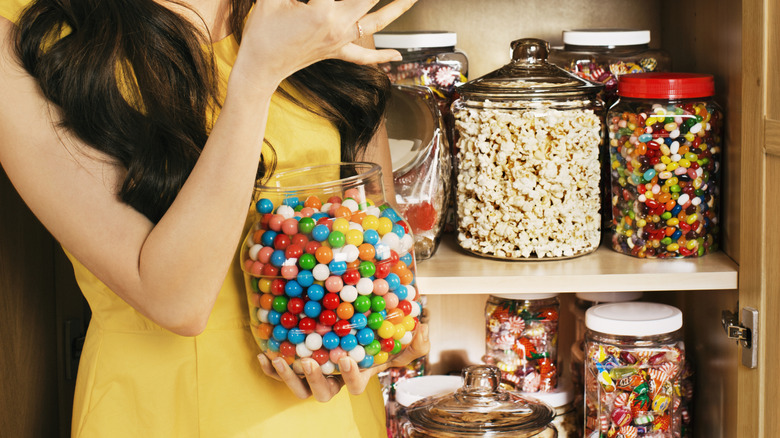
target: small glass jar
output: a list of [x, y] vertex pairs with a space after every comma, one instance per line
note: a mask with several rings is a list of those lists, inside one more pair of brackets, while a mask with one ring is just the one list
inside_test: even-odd
[[575, 394], [569, 381], [565, 379], [561, 379], [559, 385], [554, 391], [548, 392], [526, 393], [521, 393], [523, 396], [539, 400], [553, 408], [556, 412], [552, 424], [558, 432], [558, 438], [582, 438], [582, 422], [577, 416], [575, 403], [576, 401]]
[[487, 300], [485, 309], [486, 325], [486, 352], [483, 362], [496, 366], [501, 372], [502, 384], [508, 389], [521, 391], [526, 393], [547, 392], [555, 390], [558, 382], [558, 324], [560, 305], [557, 294], [521, 294], [516, 295], [490, 295]]
[[429, 88], [420, 86], [400, 85], [393, 85], [386, 113], [386, 124], [392, 159], [395, 194], [395, 200], [402, 216], [406, 218], [413, 232], [415, 244], [415, 256], [418, 261], [428, 259], [435, 253], [444, 227], [451, 196], [451, 158], [449, 146], [445, 134], [445, 127], [433, 93]]
[[650, 48], [651, 34], [649, 30], [615, 29], [579, 29], [562, 31], [563, 47], [555, 48], [551, 51], [549, 61], [581, 77], [604, 85], [604, 99], [608, 106], [616, 100], [618, 78], [624, 74], [643, 72], [668, 72], [671, 67], [671, 59], [667, 53], [659, 49]]
[[592, 307], [586, 311], [585, 390], [585, 436], [630, 436], [638, 438], [675, 438], [681, 435], [681, 419], [679, 385], [680, 375], [685, 363], [685, 351], [682, 336], [683, 319], [681, 311], [674, 307], [657, 303], [631, 302], [604, 304]]
[[436, 397], [453, 393], [463, 386], [463, 377], [455, 375], [430, 375], [414, 377], [400, 381], [396, 384], [393, 401], [387, 402], [388, 410], [388, 418], [387, 422], [388, 432], [388, 437], [397, 438], [409, 438], [412, 434], [413, 428], [406, 411], [414, 402], [430, 397]]
[[385, 200], [380, 167], [372, 163], [340, 163], [277, 172], [255, 189], [254, 204], [257, 216], [242, 246], [240, 257], [244, 274], [251, 330], [260, 349], [270, 358], [283, 357], [297, 374], [303, 374], [301, 359], [310, 357], [318, 362], [324, 375], [338, 373], [338, 360], [348, 354], [362, 369], [382, 364], [398, 354], [411, 343], [422, 310], [419, 293], [416, 289], [413, 241], [408, 225]]
[[603, 102], [596, 97], [602, 86], [582, 79], [547, 62], [548, 43], [537, 39], [523, 39], [512, 42], [513, 61], [503, 67], [460, 87], [461, 97], [452, 105], [458, 131], [457, 184], [458, 242], [462, 248], [479, 255], [504, 259], [528, 260], [569, 258], [594, 252], [600, 243], [599, 147], [603, 138]]
[[427, 397], [412, 404], [406, 411], [413, 427], [411, 436], [415, 438], [464, 438], [468, 437], [557, 438], [558, 434], [552, 423], [555, 413], [554, 409], [541, 401], [523, 396], [516, 392], [503, 390], [500, 386], [500, 373], [496, 367], [485, 365], [472, 365], [463, 370], [463, 386], [453, 393], [435, 397]]
[[719, 220], [719, 194], [720, 164], [723, 142], [723, 115], [720, 107], [714, 100], [714, 81], [711, 75], [688, 73], [639, 73], [620, 77], [619, 99], [608, 111], [611, 172], [612, 212], [612, 248], [619, 252], [642, 258], [699, 257], [718, 250]]

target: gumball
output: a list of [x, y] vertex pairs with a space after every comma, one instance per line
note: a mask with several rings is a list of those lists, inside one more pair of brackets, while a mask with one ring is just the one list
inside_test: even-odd
[[383, 262], [376, 262], [375, 265], [375, 275], [374, 273], [375, 278], [384, 279], [390, 274], [390, 267], [389, 263]]
[[329, 355], [329, 361], [335, 364], [338, 363], [341, 358], [342, 357], [347, 356], [347, 353], [342, 347], [338, 346], [330, 350]]
[[[399, 324], [402, 322], [404, 315], [402, 310], [397, 308], [396, 308], [389, 310], [387, 314], [386, 320], [394, 324]], [[390, 295], [389, 293], [388, 296]]]
[[289, 330], [297, 326], [298, 322], [298, 318], [290, 312], [284, 312], [281, 316], [280, 323], [283, 327]]
[[379, 222], [377, 217], [373, 215], [367, 215], [363, 220], [361, 224], [364, 230], [376, 230], [378, 226]]
[[350, 270], [349, 269], [342, 275], [343, 283], [349, 285], [356, 285], [361, 277], [361, 273], [357, 270], [354, 269]]
[[344, 351], [348, 352], [352, 350], [357, 347], [358, 343], [356, 336], [351, 334], [347, 334], [341, 338], [340, 346]]
[[344, 235], [349, 231], [349, 221], [342, 217], [338, 217], [333, 220], [331, 228], [333, 232], [337, 231]]
[[374, 355], [374, 363], [375, 365], [379, 365], [383, 364], [388, 361], [389, 355], [387, 352], [381, 351]]
[[317, 224], [312, 230], [312, 238], [319, 242], [323, 242], [323, 241], [327, 240], [330, 233], [330, 231], [327, 226], [328, 225], [322, 224]]
[[337, 316], [333, 310], [322, 310], [319, 316], [318, 321], [324, 325], [333, 326], [337, 320]]
[[383, 296], [385, 303], [386, 309], [393, 311], [397, 310], [402, 313], [402, 311], [398, 309], [396, 309], [399, 303], [399, 300], [397, 296], [393, 293], [387, 293], [387, 294]]
[[332, 350], [338, 347], [340, 342], [340, 338], [335, 332], [329, 332], [324, 334], [322, 338], [324, 348], [329, 349], [327, 350]]
[[263, 214], [267, 214], [272, 212], [274, 208], [273, 202], [269, 199], [265, 198], [261, 198], [263, 199], [258, 200], [256, 204], [256, 209], [259, 213]]
[[374, 282], [369, 278], [361, 278], [355, 286], [357, 291], [359, 295], [367, 295], [371, 294], [374, 290]]
[[346, 243], [357, 247], [363, 244], [363, 233], [359, 230], [355, 229], [351, 229], [346, 232], [345, 237]]
[[295, 280], [289, 280], [285, 285], [284, 292], [287, 296], [292, 297], [297, 297], [301, 295], [303, 291], [303, 287]]
[[259, 307], [265, 310], [268, 310], [272, 309], [272, 304], [275, 296], [271, 294], [267, 293], [262, 293], [264, 294], [260, 294], [259, 301]]
[[395, 332], [393, 335], [393, 339], [400, 342], [400, 338], [401, 340], [405, 335], [407, 331], [405, 327], [401, 324], [397, 324], [396, 326], [395, 324]]
[[308, 196], [304, 202], [304, 206], [309, 207], [314, 209], [318, 209], [322, 207], [322, 203], [318, 197], [311, 195], [313, 196]]
[[289, 299], [288, 297], [280, 295], [281, 296], [276, 296], [273, 300], [272, 305], [272, 309], [280, 313], [287, 311], [287, 307]]
[[374, 330], [378, 330], [383, 325], [384, 321], [384, 317], [379, 313], [371, 313], [368, 317], [368, 326], [372, 329]]
[[394, 347], [390, 352], [390, 354], [395, 355], [397, 355], [402, 350], [403, 346], [403, 344], [398, 339], [394, 339]]
[[310, 357], [313, 353], [311, 349], [310, 349], [303, 343], [299, 343], [295, 345], [295, 353], [298, 357], [303, 358]]
[[386, 217], [379, 217], [378, 222], [376, 229], [380, 236], [383, 236], [392, 231], [393, 227], [393, 221]]
[[379, 340], [374, 339], [367, 344], [364, 345], [365, 351], [366, 349], [366, 354], [373, 356], [377, 354], [381, 351], [381, 344]]
[[280, 270], [281, 276], [287, 280], [291, 280], [297, 278], [298, 272], [298, 267], [294, 265], [283, 265]]
[[343, 320], [347, 320], [351, 318], [354, 314], [354, 308], [352, 304], [348, 302], [343, 302], [338, 305], [336, 312], [337, 316]]
[[289, 329], [287, 336], [288, 340], [293, 344], [296, 345], [303, 343], [305, 341], [306, 335], [303, 331], [296, 327], [293, 327]]
[[407, 315], [403, 317], [401, 324], [407, 331], [407, 333], [409, 333], [415, 329], [417, 325], [417, 320], [413, 317], [409, 315]]
[[355, 313], [350, 319], [350, 324], [355, 330], [360, 330], [366, 327], [368, 323], [367, 317], [362, 313]]
[[311, 300], [316, 302], [322, 300], [325, 294], [325, 289], [321, 285], [317, 284], [313, 284], [307, 288], [307, 297]]
[[380, 237], [380, 236], [378, 232], [374, 229], [366, 229], [363, 236], [364, 242], [365, 242], [373, 246], [374, 246], [379, 243]]
[[397, 305], [397, 308], [402, 310], [404, 314], [404, 315], [409, 316], [412, 310], [412, 306], [410, 302], [405, 300], [400, 300]]
[[304, 249], [305, 253], [310, 254], [315, 254], [317, 249], [321, 246], [320, 242], [315, 240], [311, 240], [304, 245]]
[[333, 310], [337, 308], [341, 301], [339, 297], [336, 293], [330, 292], [324, 295], [322, 300], [322, 304], [325, 309]]
[[[343, 254], [344, 260], [351, 266], [355, 262], [359, 260], [360, 251], [356, 245], [346, 244], [341, 249], [341, 253]], [[353, 267], [355, 268], [359, 266], [359, 262]]]
[[384, 296], [389, 290], [389, 286], [386, 280], [381, 278], [373, 280], [373, 293], [378, 296]]
[[[329, 354], [327, 350], [323, 348], [319, 348], [321, 349], [313, 350], [311, 357], [313, 359], [321, 366], [322, 366], [329, 361]], [[308, 349], [310, 347], [307, 345]]]
[[341, 291], [344, 285], [342, 278], [337, 275], [330, 275], [325, 281], [325, 289], [332, 293], [337, 293]]
[[375, 255], [375, 251], [373, 245], [369, 243], [363, 243], [358, 246], [359, 254], [359, 259], [365, 261], [369, 261], [373, 259]]
[[394, 335], [395, 331], [395, 325], [391, 322], [386, 320], [381, 323], [380, 327], [376, 331], [380, 338], [385, 339], [390, 338]]
[[360, 345], [355, 344], [352, 348], [348, 350], [348, 356], [357, 362], [359, 366], [360, 362], [366, 357], [365, 348]]
[[306, 316], [301, 318], [299, 322], [298, 327], [304, 334], [309, 334], [313, 333], [316, 326], [316, 321], [310, 317]]
[[288, 259], [298, 259], [304, 253], [303, 249], [303, 245], [296, 243], [291, 242], [284, 251], [285, 257]]
[[287, 304], [287, 311], [294, 315], [297, 315], [303, 312], [304, 304], [305, 304], [304, 300], [298, 297], [293, 297], [295, 298], [290, 298]]
[[282, 249], [276, 249], [271, 255], [270, 260], [270, 264], [276, 268], [280, 268], [284, 263], [286, 259], [286, 258]]
[[284, 341], [280, 343], [279, 352], [284, 356], [294, 356], [296, 351], [295, 345], [290, 342], [286, 341]]
[[317, 264], [312, 270], [312, 274], [315, 280], [321, 281], [325, 281], [330, 276], [331, 272], [327, 265], [323, 264]]
[[272, 335], [273, 339], [281, 343], [283, 341], [287, 339], [287, 337], [288, 329], [286, 328], [281, 325], [277, 325], [273, 328]]
[[317, 301], [312, 300], [305, 303], [304, 308], [304, 314], [311, 318], [317, 318], [321, 315], [322, 311], [321, 304]]
[[309, 253], [299, 255], [298, 264], [301, 269], [311, 271], [317, 263], [315, 256]]
[[315, 252], [315, 257], [318, 262], [326, 265], [333, 260], [333, 252], [332, 248], [325, 246], [320, 246]]
[[380, 342], [381, 346], [381, 350], [387, 352], [391, 352], [395, 347], [395, 342], [392, 338], [388, 338], [386, 339], [382, 339]]
[[370, 368], [373, 366], [374, 362], [374, 358], [373, 356], [366, 353], [363, 359], [357, 363], [359, 367], [365, 369]]
[[281, 313], [276, 311], [272, 309], [268, 311], [268, 316], [267, 314], [268, 322], [269, 324], [276, 325], [280, 324], [281, 317]]
[[336, 321], [333, 325], [333, 332], [337, 334], [340, 338], [350, 333], [351, 327], [350, 322], [344, 319]]
[[356, 337], [359, 344], [365, 346], [373, 342], [375, 338], [374, 331], [369, 328], [362, 328], [357, 331]]
[[347, 265], [345, 261], [332, 260], [328, 265], [328, 268], [333, 275], [340, 276], [344, 274], [347, 269]]
[[363, 260], [360, 264], [358, 269], [361, 277], [370, 277], [374, 275], [376, 271], [376, 267], [373, 262], [367, 260]]
[[[364, 295], [359, 295], [353, 303], [356, 312], [363, 313], [368, 312], [371, 307], [371, 300], [368, 296]], [[382, 316], [376, 315], [380, 318]], [[369, 317], [369, 324], [370, 322], [370, 315]]]
[[311, 271], [303, 270], [299, 271], [296, 277], [296, 281], [301, 287], [306, 288], [312, 285], [314, 281], [313, 275]]
[[386, 305], [384, 298], [380, 296], [373, 296], [371, 299], [371, 310], [374, 312], [379, 312], [385, 309]]

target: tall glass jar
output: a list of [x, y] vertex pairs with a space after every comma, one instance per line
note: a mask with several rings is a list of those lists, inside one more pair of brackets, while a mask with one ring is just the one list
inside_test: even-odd
[[620, 77], [619, 100], [609, 110], [608, 116], [611, 168], [612, 213], [612, 246], [616, 251], [638, 257], [654, 258], [698, 257], [718, 250], [719, 220], [719, 194], [720, 164], [723, 142], [723, 113], [714, 99], [714, 80], [711, 75], [688, 73], [639, 73]]
[[585, 406], [585, 437], [616, 436], [620, 435], [641, 438], [675, 438], [681, 435], [681, 419], [679, 385], [680, 375], [685, 363], [685, 352], [682, 336], [683, 317], [680, 310], [671, 306], [655, 303], [630, 302], [605, 304], [592, 307], [586, 311], [586, 327]]
[[433, 93], [428, 87], [405, 85], [393, 85], [386, 113], [386, 124], [391, 152], [396, 202], [402, 215], [406, 218], [413, 232], [415, 244], [415, 256], [418, 261], [430, 258], [436, 250], [443, 230], [451, 196], [451, 155], [445, 132], [445, 127]]
[[512, 42], [513, 60], [504, 67], [460, 87], [461, 97], [452, 105], [458, 132], [457, 186], [458, 242], [462, 248], [482, 256], [519, 260], [567, 258], [595, 252], [600, 242], [599, 148], [603, 132], [603, 102], [596, 97], [602, 86], [586, 81], [547, 62], [548, 43], [537, 39], [523, 39]]
[[562, 31], [563, 47], [553, 48], [550, 54], [549, 61], [585, 79], [604, 84], [605, 101], [609, 107], [616, 99], [617, 95], [618, 78], [624, 74], [644, 72], [668, 72], [671, 67], [671, 59], [664, 50], [650, 48], [651, 34], [650, 30], [622, 29], [578, 29]]
[[371, 163], [339, 163], [278, 172], [255, 189], [254, 203], [257, 214], [241, 250], [251, 329], [258, 346], [270, 358], [283, 357], [297, 374], [303, 374], [301, 359], [309, 357], [317, 361], [325, 374], [338, 373], [338, 360], [347, 354], [363, 369], [384, 363], [402, 351], [412, 340], [421, 313], [420, 296], [416, 288], [413, 240], [407, 224], [385, 199], [380, 167]]
[[485, 309], [486, 325], [486, 353], [482, 361], [497, 367], [501, 372], [502, 384], [509, 389], [529, 393], [554, 391], [558, 382], [558, 324], [560, 305], [557, 294], [517, 294], [515, 295], [490, 295], [487, 300]]

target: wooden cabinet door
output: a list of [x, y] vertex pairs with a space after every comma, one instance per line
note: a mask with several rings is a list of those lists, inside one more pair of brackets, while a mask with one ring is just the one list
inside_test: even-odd
[[739, 366], [738, 377], [739, 399], [738, 436], [763, 437], [780, 437], [780, 412], [777, 401], [777, 392], [780, 385], [780, 349], [776, 348], [780, 330], [780, 229], [776, 221], [780, 211], [780, 196], [777, 189], [780, 182], [780, 59], [780, 0], [754, 1], [744, 0], [743, 7], [742, 145], [740, 221], [741, 249], [740, 271], [739, 275], [740, 307], [750, 306], [759, 310], [758, 366], [754, 369]]

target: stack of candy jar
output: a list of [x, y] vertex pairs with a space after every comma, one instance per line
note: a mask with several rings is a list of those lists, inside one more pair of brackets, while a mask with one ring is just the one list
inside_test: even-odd
[[415, 283], [415, 266], [412, 237], [406, 223], [385, 200], [380, 167], [370, 163], [341, 163], [280, 172], [256, 189], [255, 204], [257, 219], [248, 234], [241, 252], [252, 332], [261, 350], [270, 358], [283, 357], [297, 374], [302, 374], [301, 359], [309, 357], [317, 361], [325, 374], [338, 373], [338, 360], [346, 355], [354, 359], [362, 369], [387, 362], [411, 343], [422, 309]]
[[619, 86], [619, 100], [610, 109], [607, 115], [609, 134], [611, 169], [612, 217], [612, 247], [617, 251], [637, 257], [660, 258], [701, 256], [718, 250], [719, 222], [718, 218], [720, 162], [722, 151], [722, 132], [723, 114], [712, 98], [714, 91], [713, 77], [709, 75], [677, 73], [640, 73], [621, 76]]
[[486, 318], [486, 353], [483, 359], [485, 363], [496, 366], [501, 372], [502, 385], [509, 390], [515, 390], [529, 393], [554, 391], [558, 382], [557, 345], [558, 341], [558, 321], [560, 304], [556, 294], [524, 294], [522, 295], [492, 295], [488, 297], [485, 310]]
[[681, 436], [682, 411], [681, 407], [680, 380], [685, 361], [684, 345], [681, 338], [682, 314], [678, 309], [668, 305], [653, 303], [628, 302], [598, 305], [587, 310], [586, 317], [585, 399], [585, 438], [621, 437], [626, 438], [676, 438]]

